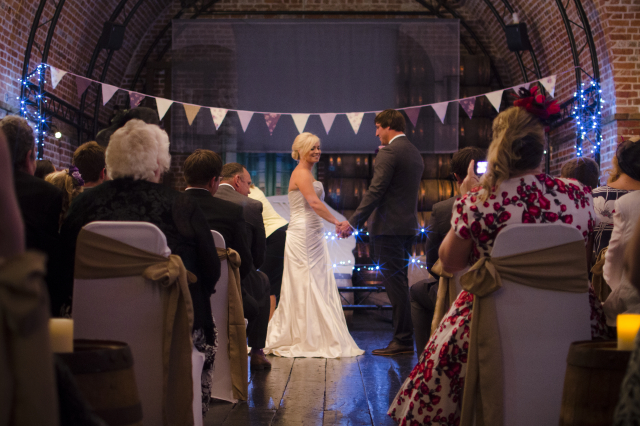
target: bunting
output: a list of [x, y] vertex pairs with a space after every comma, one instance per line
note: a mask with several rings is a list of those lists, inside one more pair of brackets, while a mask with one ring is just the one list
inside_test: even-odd
[[130, 103], [130, 108], [132, 109], [138, 107], [141, 102], [145, 97], [146, 95], [136, 92], [129, 91], [129, 95]]
[[531, 84], [530, 82], [525, 82], [525, 83], [518, 85], [514, 87], [513, 88], [517, 95], [519, 92], [520, 88], [524, 88], [528, 90]]
[[209, 108], [216, 130], [218, 130], [225, 117], [228, 111], [227, 109], [217, 108]]
[[472, 117], [475, 106], [475, 97], [471, 98], [469, 98], [461, 99], [459, 102], [463, 109], [471, 120]]
[[254, 113], [255, 112], [249, 111], [244, 111], [238, 110], [237, 113], [239, 117], [243, 131], [245, 132]]
[[346, 115], [353, 129], [355, 134], [357, 134], [363, 119], [364, 113], [347, 113]]
[[405, 113], [415, 128], [416, 127], [418, 118], [420, 113], [421, 107], [416, 107], [414, 108], [408, 108], [404, 110]]
[[297, 129], [299, 133], [303, 133], [310, 114], [291, 114], [292, 118]]
[[556, 81], [556, 75], [554, 75], [547, 77], [539, 80], [539, 81], [544, 87], [551, 96], [552, 97], [554, 97]]
[[331, 128], [337, 114], [333, 113], [322, 113], [324, 114], [319, 114], [324, 127], [327, 134], [328, 134]]
[[55, 89], [61, 80], [67, 73], [67, 71], [60, 70], [51, 66], [49, 66], [51, 74], [51, 80], [53, 89]]
[[110, 100], [117, 91], [118, 87], [102, 83], [102, 91], [103, 107]]
[[79, 76], [75, 76], [78, 97], [80, 98], [92, 82], [92, 80]]
[[502, 100], [502, 97], [504, 90], [500, 90], [489, 93], [485, 94], [485, 95], [497, 112], [499, 113]]
[[448, 106], [448, 102], [440, 102], [442, 103], [438, 103], [431, 105], [433, 109], [437, 115], [440, 119], [443, 125], [445, 119]]
[[268, 114], [264, 114], [265, 120], [266, 123], [270, 133], [270, 135], [272, 135], [276, 125], [281, 115], [282, 114], [270, 113]]
[[159, 118], [159, 120], [162, 120], [168, 110], [173, 103], [173, 101], [162, 98], [155, 98], [156, 100], [157, 107]]
[[183, 104], [184, 109], [187, 117], [188, 123], [189, 125], [193, 125], [192, 124], [199, 111], [201, 107], [199, 105], [187, 104]]

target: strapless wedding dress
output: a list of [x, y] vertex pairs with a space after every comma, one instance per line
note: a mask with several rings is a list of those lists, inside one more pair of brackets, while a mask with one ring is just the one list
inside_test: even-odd
[[[313, 357], [332, 358], [357, 356], [365, 353], [357, 345], [348, 331], [325, 238], [322, 220], [309, 205], [299, 190], [289, 191], [288, 197], [290, 206], [290, 221], [287, 232], [280, 302], [269, 324], [264, 352], [285, 357]], [[319, 199], [324, 200], [324, 192], [322, 184], [317, 181], [312, 184]]]

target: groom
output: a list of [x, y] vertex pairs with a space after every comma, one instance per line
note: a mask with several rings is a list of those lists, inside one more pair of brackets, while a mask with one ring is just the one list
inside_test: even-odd
[[418, 228], [417, 213], [418, 196], [424, 165], [419, 151], [405, 136], [405, 119], [400, 112], [389, 109], [378, 113], [375, 119], [376, 135], [383, 144], [375, 159], [375, 168], [371, 183], [358, 208], [348, 221], [343, 222], [337, 226], [337, 232], [343, 236], [349, 236], [354, 229], [360, 229], [369, 216], [369, 232], [373, 253], [372, 258], [382, 271], [385, 288], [392, 306], [394, 333], [393, 339], [386, 348], [373, 350], [374, 355], [391, 356], [414, 351], [407, 271], [413, 245]]

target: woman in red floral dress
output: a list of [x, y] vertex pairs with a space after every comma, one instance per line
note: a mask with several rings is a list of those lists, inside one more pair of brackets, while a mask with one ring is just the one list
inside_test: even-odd
[[[481, 257], [490, 255], [496, 237], [500, 231], [510, 224], [564, 223], [574, 226], [582, 232], [586, 242], [593, 229], [595, 216], [590, 189], [574, 180], [551, 177], [540, 172], [545, 141], [543, 127], [539, 118], [522, 107], [512, 107], [497, 116], [493, 124], [493, 140], [489, 148], [487, 172], [479, 183], [470, 164], [470, 173], [460, 189], [463, 194], [466, 188], [477, 186], [454, 203], [451, 230], [442, 243], [439, 254], [445, 270], [455, 272], [475, 263]], [[427, 344], [416, 366], [406, 380], [389, 408], [388, 414], [401, 425], [458, 425], [466, 371], [470, 329], [470, 322], [474, 296], [466, 291], [462, 291]], [[602, 313], [592, 310], [592, 334], [603, 333]], [[593, 306], [596, 298], [590, 297]]]

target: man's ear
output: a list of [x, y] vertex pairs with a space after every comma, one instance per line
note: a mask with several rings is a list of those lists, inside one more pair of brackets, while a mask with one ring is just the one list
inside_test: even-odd
[[100, 182], [101, 181], [105, 180], [106, 176], [106, 168], [103, 168], [100, 173], [99, 178]]

